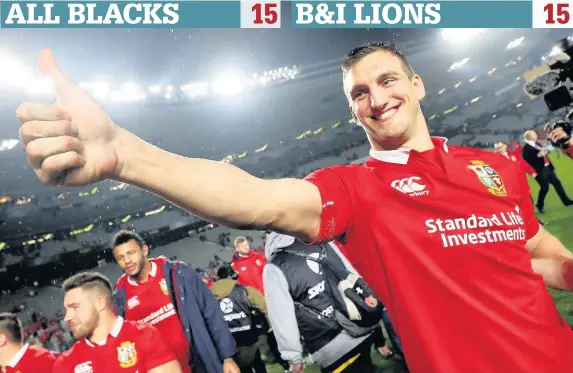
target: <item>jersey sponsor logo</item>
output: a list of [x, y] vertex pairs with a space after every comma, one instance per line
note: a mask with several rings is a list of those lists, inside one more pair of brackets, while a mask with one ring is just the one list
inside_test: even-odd
[[239, 319], [247, 318], [247, 315], [245, 314], [246, 313], [242, 311], [238, 313], [224, 315], [224, 318], [226, 322], [230, 322], [234, 320]]
[[167, 318], [172, 316], [176, 316], [175, 308], [172, 303], [168, 303], [160, 308], [159, 310], [153, 312], [147, 316], [142, 319], [138, 320], [138, 324], [149, 324], [154, 325]]
[[137, 362], [137, 352], [135, 348], [135, 343], [128, 341], [120, 343], [120, 347], [117, 348], [118, 354], [118, 360], [122, 368], [126, 368], [133, 367]]
[[159, 283], [160, 287], [162, 291], [165, 295], [169, 295], [169, 292], [167, 284], [165, 279], [163, 277]]
[[[316, 274], [322, 274], [321, 268], [319, 263], [314, 260], [310, 259], [306, 259], [306, 263], [311, 271], [315, 273]], [[321, 259], [321, 253], [312, 253], [308, 255], [308, 256], [317, 260]]]
[[334, 313], [334, 307], [331, 305], [329, 306], [321, 312], [321, 315], [326, 317], [330, 317], [331, 314]]
[[89, 361], [76, 365], [74, 369], [74, 373], [93, 373], [92, 361]]
[[308, 290], [308, 296], [309, 294], [308, 300], [312, 299], [320, 294], [325, 291], [325, 282], [324, 280], [319, 283]]
[[404, 178], [395, 180], [391, 183], [391, 187], [403, 193], [407, 194], [411, 196], [421, 196], [429, 194], [429, 190], [426, 189], [426, 185], [420, 183], [421, 178], [417, 176], [412, 176]]
[[484, 162], [480, 160], [473, 160], [470, 162], [469, 169], [475, 173], [481, 183], [485, 185], [488, 189], [487, 190], [492, 194], [499, 197], [507, 196], [507, 191], [503, 181], [500, 175], [490, 166]]
[[229, 298], [225, 298], [220, 301], [220, 307], [222, 312], [227, 314], [232, 312], [233, 310], [233, 303]]
[[234, 333], [251, 330], [251, 325], [246, 325], [242, 326], [233, 328], [230, 328], [230, 332], [233, 333]]
[[449, 219], [432, 218], [425, 221], [428, 234], [439, 234], [444, 247], [450, 247], [491, 243], [511, 241], [526, 241], [526, 232], [524, 228], [525, 223], [523, 219], [519, 214], [519, 210], [516, 206], [516, 212], [512, 211], [495, 213], [485, 216], [480, 216], [473, 214], [468, 217], [464, 217]]
[[138, 296], [135, 296], [131, 298], [127, 301], [127, 306], [128, 310], [133, 308], [139, 305], [140, 303]]

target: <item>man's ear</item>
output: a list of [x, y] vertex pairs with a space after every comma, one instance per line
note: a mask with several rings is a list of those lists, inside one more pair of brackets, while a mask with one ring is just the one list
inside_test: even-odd
[[416, 74], [412, 77], [411, 81], [414, 87], [418, 101], [422, 101], [422, 99], [426, 96], [426, 92], [424, 84], [421, 78], [418, 74]]

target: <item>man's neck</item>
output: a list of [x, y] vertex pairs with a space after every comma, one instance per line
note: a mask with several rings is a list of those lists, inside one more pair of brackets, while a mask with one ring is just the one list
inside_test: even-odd
[[434, 148], [434, 146], [425, 120], [422, 116], [415, 125], [411, 127], [399, 138], [387, 139], [379, 141], [371, 136], [368, 137], [372, 149], [376, 151], [388, 151], [400, 149], [408, 149], [422, 152], [430, 150]]
[[152, 266], [150, 261], [149, 260], [145, 260], [143, 267], [139, 274], [136, 276], [132, 277], [133, 280], [144, 283], [145, 281], [146, 283], [149, 278], [149, 274], [150, 276]]
[[23, 345], [19, 344], [13, 344], [11, 343], [0, 349], [0, 367], [5, 368], [11, 361], [20, 351], [22, 349]]
[[100, 319], [98, 324], [91, 335], [87, 338], [92, 342], [98, 344], [105, 343], [111, 331], [117, 323], [118, 317], [110, 310], [108, 310], [100, 313]]

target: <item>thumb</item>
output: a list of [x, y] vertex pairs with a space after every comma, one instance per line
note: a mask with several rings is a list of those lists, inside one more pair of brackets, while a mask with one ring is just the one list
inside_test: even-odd
[[54, 56], [53, 52], [49, 49], [44, 49], [39, 53], [38, 60], [38, 69], [41, 74], [51, 79], [54, 86], [58, 100], [67, 98], [65, 97], [70, 97], [80, 91], [82, 90], [62, 72]]

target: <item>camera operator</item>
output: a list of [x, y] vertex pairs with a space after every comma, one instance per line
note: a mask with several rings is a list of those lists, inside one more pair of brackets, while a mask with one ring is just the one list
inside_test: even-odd
[[565, 206], [569, 206], [573, 205], [573, 201], [567, 195], [555, 171], [555, 168], [547, 155], [549, 152], [538, 143], [538, 137], [536, 132], [532, 130], [528, 130], [524, 134], [525, 145], [523, 146], [522, 153], [523, 158], [535, 171], [537, 175], [535, 178], [540, 187], [539, 194], [536, 205], [540, 213], [544, 213], [544, 204], [545, 198], [549, 190], [550, 185], [552, 184], [561, 201]]
[[548, 134], [552, 144], [556, 147], [559, 147], [563, 153], [573, 159], [573, 139], [571, 136], [571, 132], [572, 128], [570, 123], [561, 120], [555, 123], [551, 123], [545, 126], [545, 132]]

